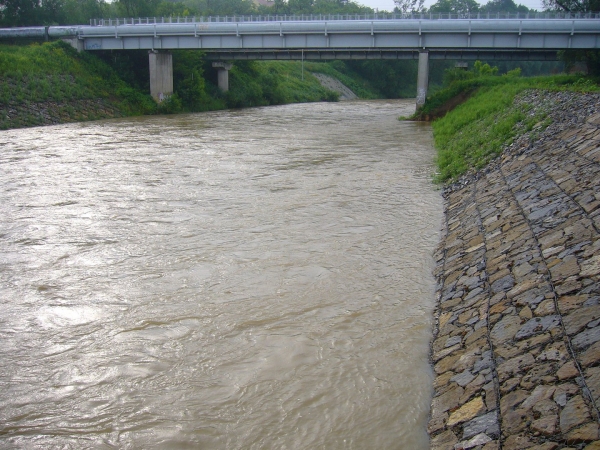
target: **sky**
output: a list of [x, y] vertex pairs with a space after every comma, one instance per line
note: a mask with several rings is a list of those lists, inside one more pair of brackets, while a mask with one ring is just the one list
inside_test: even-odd
[[[360, 4], [376, 9], [389, 11], [393, 11], [395, 5], [393, 0], [355, 0]], [[541, 0], [514, 0], [517, 5], [520, 4], [532, 9], [542, 10]], [[425, 6], [429, 7], [438, 0], [425, 0]], [[482, 5], [488, 2], [486, 0], [477, 0]]]

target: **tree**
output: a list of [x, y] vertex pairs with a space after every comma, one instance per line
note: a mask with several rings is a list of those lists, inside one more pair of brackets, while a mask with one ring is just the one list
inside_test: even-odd
[[155, 12], [157, 17], [183, 17], [187, 16], [194, 15], [190, 10], [184, 3], [180, 2], [172, 2], [162, 1], [157, 7]]
[[545, 10], [552, 11], [579, 12], [600, 11], [600, 0], [542, 0], [542, 4]]
[[0, 0], [0, 22], [1, 26], [12, 27], [37, 25], [41, 25], [41, 6], [39, 0]]
[[118, 0], [119, 6], [125, 16], [130, 17], [151, 17], [156, 15], [157, 8], [159, 4], [159, 0]]
[[64, 4], [63, 0], [43, 0], [41, 6], [40, 17], [43, 23], [47, 25], [54, 24], [62, 24], [65, 22], [64, 11]]
[[478, 12], [479, 8], [479, 4], [474, 0], [438, 0], [438, 2], [434, 4], [430, 7], [429, 11], [433, 13], [440, 13], [451, 14], [466, 15]]
[[105, 13], [107, 6], [103, 0], [63, 0], [62, 12], [62, 16], [65, 20], [61, 23], [68, 24], [86, 24], [91, 19], [105, 17]]
[[480, 7], [480, 12], [485, 13], [513, 13], [511, 14], [521, 13], [526, 14], [530, 12], [529, 8], [521, 4], [517, 5], [513, 0], [491, 0], [484, 5]]
[[312, 11], [313, 14], [370, 14], [375, 13], [373, 9], [359, 4], [352, 1], [340, 0], [314, 0]]
[[396, 6], [396, 10], [405, 14], [413, 12], [422, 12], [424, 9], [424, 0], [393, 0]]
[[[583, 62], [586, 64], [588, 73], [595, 76], [600, 76], [600, 51], [596, 50], [566, 50], [560, 54], [561, 58], [567, 66], [571, 66], [576, 62]], [[600, 11], [600, 0], [541, 0], [545, 10], [563, 11], [575, 13]]]
[[296, 14], [310, 14], [313, 6], [314, 2], [313, 0], [288, 0], [288, 6], [291, 13]]
[[223, 16], [230, 15], [251, 15], [254, 11], [254, 3], [250, 0], [211, 0], [207, 11], [209, 15], [219, 15]]
[[286, 1], [282, 0], [274, 0], [273, 6], [267, 6], [259, 5], [258, 10], [259, 14], [284, 14], [288, 13], [288, 5]]

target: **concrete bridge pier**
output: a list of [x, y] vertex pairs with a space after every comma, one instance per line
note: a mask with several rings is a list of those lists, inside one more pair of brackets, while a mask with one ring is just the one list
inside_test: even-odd
[[229, 89], [229, 82], [228, 71], [232, 68], [233, 64], [224, 62], [213, 62], [211, 67], [218, 69], [218, 85], [219, 89], [223, 92], [227, 92]]
[[419, 107], [425, 103], [428, 89], [428, 75], [429, 55], [428, 51], [422, 51], [419, 53], [418, 66], [417, 93], [416, 102], [416, 106]]
[[169, 52], [160, 52], [152, 49], [149, 53], [150, 87], [150, 92], [152, 97], [159, 103], [166, 99], [173, 94], [173, 73], [172, 54]]

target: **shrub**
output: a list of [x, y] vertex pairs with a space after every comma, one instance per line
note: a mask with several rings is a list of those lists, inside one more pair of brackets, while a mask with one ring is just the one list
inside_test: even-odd
[[164, 100], [157, 105], [157, 112], [160, 114], [172, 114], [177, 113], [182, 111], [182, 104], [181, 100], [177, 94], [175, 93]]

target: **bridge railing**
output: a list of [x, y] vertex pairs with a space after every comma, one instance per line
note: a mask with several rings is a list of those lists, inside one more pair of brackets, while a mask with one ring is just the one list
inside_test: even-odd
[[264, 15], [243, 15], [198, 17], [194, 16], [172, 17], [150, 17], [95, 19], [90, 19], [90, 26], [108, 26], [152, 24], [200, 23], [215, 22], [265, 22], [298, 21], [369, 20], [445, 20], [468, 19], [472, 20], [483, 19], [546, 19], [600, 19], [600, 13], [593, 12], [579, 13], [557, 12], [537, 12], [535, 13], [485, 13], [463, 14], [431, 13], [386, 13], [364, 14], [342, 14]]

